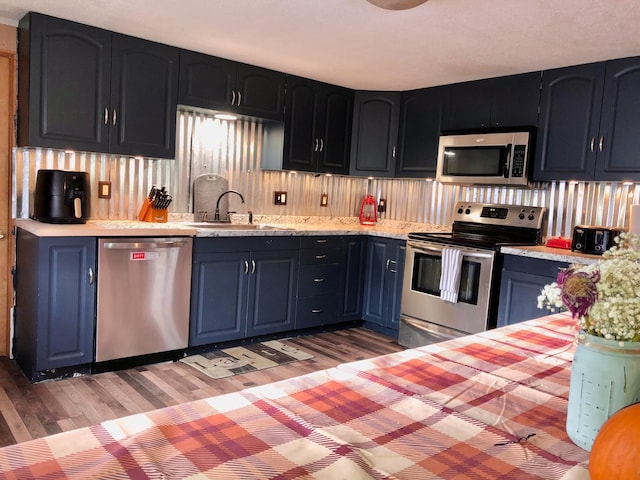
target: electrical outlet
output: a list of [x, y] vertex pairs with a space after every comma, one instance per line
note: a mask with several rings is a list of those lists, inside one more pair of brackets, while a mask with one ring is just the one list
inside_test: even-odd
[[274, 204], [277, 205], [286, 205], [287, 203], [287, 192], [285, 191], [275, 191], [274, 194]]
[[320, 206], [323, 207], [327, 207], [328, 205], [328, 194], [324, 193], [322, 193], [321, 196]]
[[111, 197], [111, 182], [109, 181], [99, 181], [98, 198], [103, 199], [110, 199]]
[[381, 214], [385, 212], [387, 207], [386, 199], [382, 198], [380, 198], [377, 209], [379, 214]]

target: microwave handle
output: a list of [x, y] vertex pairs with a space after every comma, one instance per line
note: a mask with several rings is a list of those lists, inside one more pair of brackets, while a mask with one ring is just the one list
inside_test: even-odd
[[511, 159], [513, 148], [513, 144], [507, 144], [506, 149], [506, 156], [505, 154], [503, 173], [504, 178], [509, 178], [510, 176], [510, 171]]

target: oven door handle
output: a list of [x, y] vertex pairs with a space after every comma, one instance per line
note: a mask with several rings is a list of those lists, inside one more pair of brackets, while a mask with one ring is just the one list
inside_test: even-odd
[[[435, 247], [420, 245], [413, 243], [409, 243], [409, 246], [415, 250], [427, 253], [435, 253], [441, 255], [443, 247]], [[480, 251], [473, 251], [462, 249], [461, 248], [463, 257], [468, 257], [485, 258], [489, 259], [493, 257], [493, 252], [489, 253], [485, 253]]]

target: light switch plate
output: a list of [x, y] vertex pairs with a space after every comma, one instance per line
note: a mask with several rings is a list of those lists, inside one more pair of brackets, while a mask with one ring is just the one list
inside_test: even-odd
[[287, 192], [285, 191], [275, 191], [274, 194], [274, 204], [277, 205], [286, 205], [287, 203]]
[[105, 199], [110, 199], [111, 197], [111, 182], [109, 181], [100, 181], [99, 184], [98, 194], [98, 198]]

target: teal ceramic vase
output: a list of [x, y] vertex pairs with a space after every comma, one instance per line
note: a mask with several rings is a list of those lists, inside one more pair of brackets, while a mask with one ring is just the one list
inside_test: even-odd
[[602, 424], [614, 413], [624, 407], [640, 401], [640, 342], [622, 342], [606, 339], [581, 332], [578, 336], [578, 345], [572, 364], [571, 370], [566, 429], [568, 435], [575, 444], [590, 452], [594, 440]]

